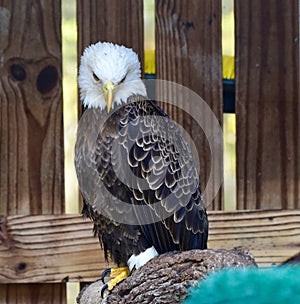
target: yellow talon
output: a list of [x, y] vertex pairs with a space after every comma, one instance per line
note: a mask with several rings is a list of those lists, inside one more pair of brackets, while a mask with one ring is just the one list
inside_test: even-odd
[[128, 275], [125, 277], [128, 277], [130, 273], [129, 268], [126, 266], [123, 267], [111, 268], [111, 272], [109, 276], [109, 277], [113, 278], [117, 277], [117, 276], [125, 273], [126, 274]]
[[108, 290], [110, 291], [119, 283], [125, 279], [130, 275], [130, 271], [128, 267], [120, 267], [116, 268], [111, 268], [111, 272], [109, 276], [112, 279], [110, 280], [109, 280], [107, 284], [108, 286]]

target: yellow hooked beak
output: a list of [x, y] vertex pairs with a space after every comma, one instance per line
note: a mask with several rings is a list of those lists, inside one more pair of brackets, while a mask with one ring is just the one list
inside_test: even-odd
[[112, 107], [113, 99], [113, 92], [115, 88], [115, 86], [112, 82], [108, 82], [104, 87], [103, 89], [105, 101], [106, 101], [107, 108], [107, 112], [109, 113]]

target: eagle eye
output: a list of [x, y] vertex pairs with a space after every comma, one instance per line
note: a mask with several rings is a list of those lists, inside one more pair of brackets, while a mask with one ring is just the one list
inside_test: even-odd
[[98, 82], [99, 81], [100, 81], [99, 77], [93, 72], [93, 76], [94, 80]]

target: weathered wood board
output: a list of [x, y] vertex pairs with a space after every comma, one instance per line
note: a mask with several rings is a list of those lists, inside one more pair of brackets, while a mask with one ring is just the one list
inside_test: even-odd
[[[75, 281], [88, 282], [97, 280], [103, 270], [109, 266], [104, 257], [97, 238], [93, 237], [91, 220], [84, 219], [79, 215], [38, 215], [36, 216], [10, 216], [2, 218], [0, 238], [0, 283], [57, 282]], [[210, 226], [209, 243], [209, 249], [231, 249], [235, 247], [247, 247], [253, 254], [258, 264], [264, 267], [278, 264], [300, 251], [300, 210], [286, 211], [241, 211], [229, 212], [209, 211]]]
[[[59, 214], [64, 212], [64, 160], [63, 137], [62, 99], [61, 77], [62, 79], [61, 62], [61, 0], [49, 1], [36, 0], [24, 1], [14, 1], [0, 0], [0, 132], [0, 215], [29, 214]], [[2, 303], [66, 303], [66, 297], [65, 284], [58, 284], [49, 285], [37, 284], [0, 284], [0, 298]], [[15, 280], [4, 280], [0, 283], [16, 283]], [[1, 273], [8, 274], [9, 270], [4, 267]], [[22, 270], [22, 265], [14, 271]], [[1, 258], [1, 265], [6, 265]]]
[[237, 129], [237, 200], [239, 209], [300, 209], [300, 105], [299, 82], [299, 1], [285, 1], [235, 0], [236, 38], [236, 107]]

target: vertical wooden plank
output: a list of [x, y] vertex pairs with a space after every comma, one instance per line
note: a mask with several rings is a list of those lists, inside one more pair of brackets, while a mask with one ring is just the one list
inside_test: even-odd
[[298, 0], [283, 1], [235, 0], [236, 36], [236, 103], [237, 125], [237, 200], [239, 209], [271, 209], [276, 208], [291, 209], [300, 207], [300, 139], [299, 135], [300, 125], [299, 80], [299, 35]]
[[61, 80], [61, 54], [60, 1], [15, 1], [0, 1], [1, 12], [6, 16], [4, 20], [0, 18], [5, 31], [1, 31], [1, 73], [0, 77], [1, 85], [1, 104], [0, 113], [1, 117], [0, 166], [0, 188], [1, 214], [21, 214], [60, 213], [64, 211], [63, 151], [62, 107]]
[[[1, 215], [26, 214], [58, 214], [64, 212], [64, 188], [62, 106], [61, 75], [61, 5], [60, 0], [50, 1], [42, 0], [16, 1], [0, 0], [0, 154], [0, 211]], [[0, 291], [2, 303], [65, 303], [65, 284], [14, 284], [1, 286]]]
[[64, 284], [55, 283], [53, 284], [8, 284], [6, 288], [0, 288], [0, 303], [3, 304], [5, 303], [10, 304], [12, 303], [21, 304], [37, 303], [42, 304], [59, 304], [66, 303], [66, 295], [65, 288]]
[[78, 0], [77, 3], [78, 39], [78, 52], [80, 57], [85, 47], [92, 43], [95, 43], [99, 41], [106, 41], [118, 44], [122, 44], [127, 47], [132, 48], [138, 55], [143, 67], [144, 52], [143, 39], [143, 1], [129, 0], [125, 1], [119, 0], [105, 0], [99, 1], [87, 0]]
[[[223, 112], [222, 97], [222, 60], [221, 37], [221, 0], [215, 0], [209, 1], [201, 0], [156, 0], [156, 73], [157, 79], [162, 79], [172, 81], [187, 87], [202, 97], [212, 110], [222, 126], [222, 116]], [[178, 108], [162, 104], [169, 116], [179, 123], [190, 135], [197, 148], [200, 161], [200, 171], [201, 189], [203, 190], [208, 181], [211, 170], [211, 166], [218, 166], [223, 172], [223, 159], [218, 159], [215, 163], [211, 164], [211, 156], [210, 149], [204, 134], [199, 124], [192, 119], [188, 114], [181, 112]], [[223, 205], [222, 191], [221, 189], [209, 209], [222, 209]], [[207, 121], [202, 124], [209, 124], [212, 122]], [[179, 102], [187, 102], [185, 99]]]

